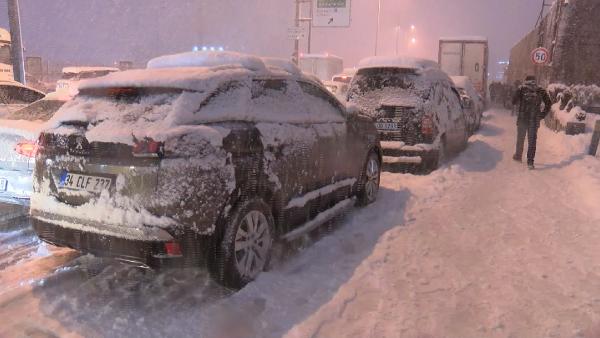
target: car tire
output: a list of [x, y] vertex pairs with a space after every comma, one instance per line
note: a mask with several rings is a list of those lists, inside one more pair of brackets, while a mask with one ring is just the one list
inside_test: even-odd
[[214, 262], [209, 262], [213, 276], [219, 283], [229, 288], [240, 289], [253, 280], [263, 271], [268, 268], [272, 252], [274, 235], [274, 220], [269, 206], [260, 198], [245, 200], [238, 205], [227, 219], [222, 240], [215, 245], [216, 252], [214, 256]]
[[365, 206], [373, 203], [376, 201], [379, 189], [381, 170], [381, 162], [378, 155], [374, 152], [370, 152], [368, 156], [359, 179], [359, 183], [357, 197], [358, 198], [357, 203], [360, 206]]
[[446, 160], [447, 154], [447, 144], [445, 135], [442, 135], [440, 139], [439, 148], [438, 148], [436, 156], [430, 169], [433, 171], [437, 170]]

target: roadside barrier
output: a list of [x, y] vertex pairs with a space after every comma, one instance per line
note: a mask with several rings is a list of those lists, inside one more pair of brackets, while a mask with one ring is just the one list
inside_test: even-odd
[[600, 120], [597, 120], [595, 126], [589, 151], [589, 155], [594, 156], [596, 156], [598, 147], [600, 142]]

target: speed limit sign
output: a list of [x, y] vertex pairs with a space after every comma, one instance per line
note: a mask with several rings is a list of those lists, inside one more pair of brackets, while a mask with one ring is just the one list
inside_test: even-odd
[[550, 58], [550, 53], [547, 48], [540, 47], [535, 49], [534, 49], [531, 54], [531, 58], [533, 63], [536, 65], [544, 65], [548, 63]]

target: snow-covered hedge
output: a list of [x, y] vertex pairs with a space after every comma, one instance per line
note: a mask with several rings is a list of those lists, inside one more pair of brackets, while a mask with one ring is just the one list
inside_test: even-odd
[[573, 85], [569, 86], [562, 84], [550, 84], [547, 89], [554, 103], [552, 107], [552, 115], [560, 124], [560, 129], [564, 129], [568, 123], [586, 123], [588, 131], [592, 128], [595, 122], [600, 116], [593, 114], [588, 114], [585, 109], [589, 107], [600, 107], [600, 87], [593, 85]]

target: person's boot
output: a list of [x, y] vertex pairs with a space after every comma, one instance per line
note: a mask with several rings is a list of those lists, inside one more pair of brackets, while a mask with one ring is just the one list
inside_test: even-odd
[[517, 162], [521, 163], [522, 161], [521, 157], [520, 157], [515, 154], [514, 156], [513, 154], [513, 160]]
[[530, 162], [529, 164], [528, 162], [528, 169], [530, 170], [534, 170], [535, 168], [534, 163]]

